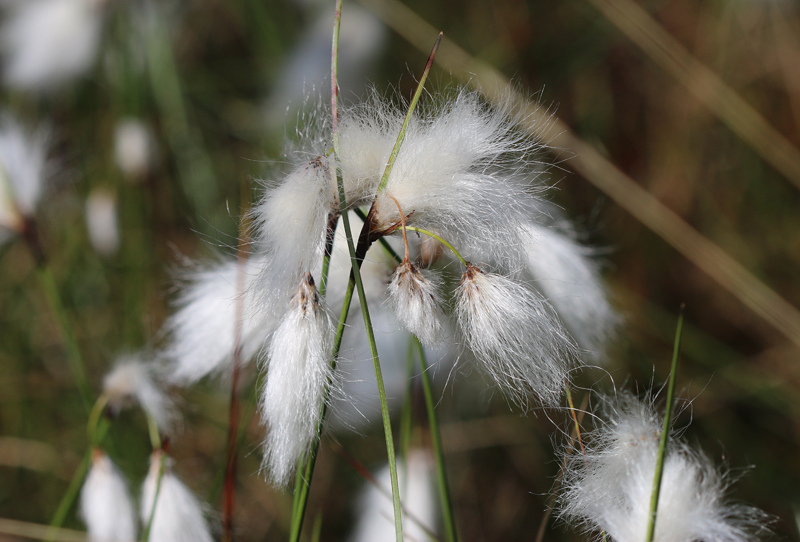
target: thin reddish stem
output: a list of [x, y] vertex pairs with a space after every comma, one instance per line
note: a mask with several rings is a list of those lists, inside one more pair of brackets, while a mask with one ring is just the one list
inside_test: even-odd
[[228, 425], [226, 466], [223, 493], [223, 531], [222, 538], [223, 542], [232, 542], [234, 525], [233, 517], [235, 504], [236, 480], [238, 457], [237, 451], [239, 426], [241, 414], [239, 382], [241, 369], [241, 346], [242, 332], [241, 325], [244, 309], [244, 291], [248, 251], [247, 228], [243, 221], [241, 227], [240, 238], [237, 253], [238, 266], [237, 273], [237, 289], [234, 347], [232, 365], [232, 377]]

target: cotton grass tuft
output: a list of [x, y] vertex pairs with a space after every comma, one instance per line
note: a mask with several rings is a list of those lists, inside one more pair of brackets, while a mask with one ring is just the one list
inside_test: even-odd
[[136, 540], [136, 514], [134, 505], [125, 479], [120, 471], [103, 451], [95, 449], [92, 454], [92, 463], [81, 492], [79, 513], [86, 525], [90, 542], [131, 542]]
[[316, 428], [320, 418], [320, 410], [325, 400], [325, 388], [331, 375], [329, 360], [333, 339], [334, 326], [333, 321], [308, 274], [302, 281], [292, 300], [292, 306], [273, 335], [268, 353], [266, 382], [260, 402], [261, 422], [267, 426], [267, 434], [264, 444], [264, 465], [268, 471], [270, 478], [276, 486], [287, 486], [290, 482], [299, 458], [306, 452], [316, 436]]
[[563, 393], [564, 385], [576, 356], [576, 347], [557, 319], [551, 306], [535, 292], [508, 277], [494, 273], [485, 273], [469, 263], [456, 292], [456, 316], [466, 344], [476, 356], [482, 369], [494, 380], [509, 397], [521, 406], [528, 406], [528, 396], [532, 394], [545, 405], [556, 405]]
[[[617, 399], [606, 399], [610, 419], [585, 436], [585, 455], [575, 451], [570, 456], [563, 482], [563, 491], [559, 498], [561, 505], [560, 517], [569, 523], [594, 532], [604, 531], [614, 542], [643, 542], [646, 537], [662, 421], [650, 406], [629, 395], [622, 395]], [[654, 542], [746, 542], [755, 540], [758, 533], [765, 529], [765, 515], [754, 508], [730, 503], [725, 496], [729, 482], [704, 454], [694, 450], [676, 438], [670, 437], [664, 467], [656, 523]]]

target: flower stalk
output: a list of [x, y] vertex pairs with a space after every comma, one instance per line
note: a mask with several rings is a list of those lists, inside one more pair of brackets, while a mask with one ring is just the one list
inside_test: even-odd
[[646, 542], [652, 542], [654, 538], [661, 485], [671, 426], [678, 368], [678, 361], [681, 339], [685, 305], [682, 304], [678, 320], [674, 344], [672, 361], [667, 393], [667, 401], [659, 446], [650, 505], [650, 514], [648, 520]]

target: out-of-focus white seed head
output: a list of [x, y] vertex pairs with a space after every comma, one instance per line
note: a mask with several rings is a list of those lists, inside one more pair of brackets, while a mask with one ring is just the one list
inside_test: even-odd
[[599, 272], [597, 263], [593, 260], [591, 250], [576, 241], [570, 229], [563, 224], [558, 227], [532, 223], [527, 226], [527, 269], [534, 280], [533, 285], [548, 299], [569, 332], [583, 351], [583, 357], [590, 362], [605, 362], [608, 344], [614, 337], [621, 319], [609, 301], [608, 294]]
[[260, 275], [259, 284], [266, 305], [279, 315], [285, 310], [285, 302], [289, 300], [297, 283], [304, 274], [313, 270], [321, 259], [329, 215], [337, 210], [336, 198], [332, 188], [328, 159], [323, 156], [319, 156], [298, 167], [284, 179], [275, 189], [269, 190], [254, 211], [254, 226], [258, 234], [258, 239], [267, 254], [266, 263]]
[[0, 41], [7, 54], [4, 69], [4, 77], [6, 84], [13, 88], [21, 90], [47, 91], [84, 73], [93, 65], [99, 44], [102, 26], [102, 4], [97, 0], [27, 0], [17, 3], [0, 29]]
[[89, 542], [133, 542], [136, 538], [136, 511], [126, 481], [121, 473], [106, 454], [97, 448], [92, 455], [92, 463], [81, 492], [79, 513], [86, 524]]
[[568, 373], [576, 357], [576, 347], [559, 322], [547, 301], [525, 286], [502, 275], [483, 272], [470, 263], [457, 289], [456, 316], [467, 346], [472, 350], [484, 371], [489, 374], [507, 395], [522, 407], [527, 406], [529, 394], [533, 393], [544, 405], [556, 405], [561, 397]]
[[[430, 540], [429, 532], [436, 534], [436, 526], [440, 512], [438, 499], [436, 497], [433, 475], [434, 464], [430, 452], [423, 450], [411, 450], [405, 462], [398, 461], [397, 468], [402, 498], [407, 514], [404, 514], [403, 525], [404, 536], [407, 540], [421, 541]], [[358, 500], [356, 513], [358, 520], [356, 529], [350, 538], [350, 542], [394, 542], [396, 538], [392, 500], [389, 496], [391, 489], [389, 466], [385, 465], [375, 475], [375, 482], [382, 490], [369, 483], [366, 484]]]
[[[593, 431], [584, 434], [584, 454], [573, 452], [568, 458], [560, 501], [560, 518], [587, 531], [604, 531], [614, 542], [637, 542], [645, 540], [650, 511], [650, 503], [663, 421], [650, 406], [627, 394], [622, 394], [616, 399], [606, 399], [609, 419]], [[754, 540], [759, 532], [765, 530], [765, 515], [755, 508], [727, 503], [725, 495], [729, 482], [707, 457], [675, 438], [670, 437], [663, 472], [656, 522], [654, 542], [692, 542], [698, 540], [720, 542], [746, 542]]]
[[114, 155], [117, 166], [128, 180], [135, 182], [141, 179], [148, 173], [155, 159], [154, 155], [156, 148], [154, 138], [150, 129], [142, 120], [134, 118], [127, 118], [119, 121], [115, 127], [114, 138]]
[[[166, 459], [163, 472], [149, 536], [149, 542], [213, 542], [209, 527], [204, 515], [204, 507], [179, 478], [173, 473], [171, 459]], [[149, 472], [143, 485], [141, 503], [141, 517], [143, 525], [147, 525], [153, 512], [163, 451], [156, 451], [151, 455]]]
[[19, 232], [22, 228], [22, 217], [32, 217], [42, 194], [45, 178], [47, 146], [49, 138], [47, 130], [41, 127], [31, 131], [25, 130], [9, 113], [2, 113], [0, 117], [0, 226]]
[[331, 375], [330, 359], [334, 329], [333, 321], [315, 287], [311, 275], [307, 274], [302, 280], [282, 321], [272, 338], [268, 353], [268, 373], [260, 404], [262, 421], [267, 427], [267, 435], [264, 444], [264, 463], [274, 484], [278, 486], [287, 486], [291, 480], [298, 460], [316, 438], [316, 429], [325, 396], [325, 387]]
[[117, 214], [117, 199], [114, 193], [105, 189], [99, 188], [92, 191], [87, 199], [85, 212], [88, 232], [91, 243], [95, 250], [103, 256], [109, 257], [114, 255], [119, 247], [119, 232]]
[[138, 403], [141, 407], [157, 424], [161, 431], [167, 433], [172, 431], [179, 418], [175, 403], [161, 387], [156, 382], [154, 376], [154, 366], [143, 362], [138, 356], [132, 355], [118, 357], [113, 369], [105, 377], [103, 383], [103, 391], [107, 395], [109, 408], [117, 412], [123, 408], [133, 403]]
[[188, 386], [211, 374], [223, 374], [231, 368], [236, 341], [236, 327], [241, 325], [241, 360], [248, 363], [264, 346], [275, 324], [275, 319], [270, 311], [261, 309], [261, 297], [252, 287], [257, 276], [265, 264], [265, 258], [258, 256], [252, 256], [244, 261], [235, 259], [221, 262], [209, 267], [186, 272], [178, 280], [185, 283], [177, 300], [178, 309], [164, 325], [169, 338], [162, 354], [167, 365], [165, 378], [171, 383], [183, 386]]
[[440, 281], [431, 273], [426, 277], [421, 270], [406, 260], [396, 268], [388, 288], [389, 294], [389, 299], [398, 320], [407, 330], [417, 336], [422, 344], [429, 346], [434, 346], [439, 343], [443, 332], [441, 302], [439, 295]]

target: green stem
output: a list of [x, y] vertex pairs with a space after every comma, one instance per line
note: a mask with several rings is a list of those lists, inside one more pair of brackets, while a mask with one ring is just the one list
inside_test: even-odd
[[651, 497], [650, 512], [648, 523], [646, 542], [652, 542], [654, 537], [663, 470], [667, 451], [669, 435], [672, 417], [678, 368], [678, 362], [684, 314], [684, 305], [682, 305], [678, 321], [674, 344], [672, 362], [667, 393], [667, 401], [657, 460]]
[[152, 94], [161, 116], [162, 122], [168, 143], [175, 158], [184, 193], [190, 200], [194, 208], [200, 215], [209, 214], [218, 192], [218, 186], [211, 159], [203, 143], [201, 131], [191, 123], [178, 70], [175, 54], [165, 21], [161, 20], [153, 24], [145, 41], [145, 51]]
[[410, 226], [405, 226], [406, 230], [411, 231], [415, 231], [429, 236], [435, 239], [444, 245], [451, 250], [464, 266], [467, 266], [467, 262], [453, 246], [447, 241], [436, 234], [427, 230], [418, 227]]
[[142, 538], [143, 542], [148, 542], [154, 520], [154, 517], [161, 488], [164, 474], [167, 455], [165, 451], [161, 449], [160, 453], [158, 477], [157, 478], [155, 492], [149, 517]]
[[108, 403], [109, 397], [104, 392], [97, 400], [91, 410], [90, 413], [87, 425], [87, 435], [90, 446], [98, 445], [97, 436], [98, 432], [97, 431], [100, 419], [105, 408]]
[[322, 524], [322, 513], [318, 512], [315, 517], [315, 519], [312, 527], [311, 542], [319, 542], [321, 538]]
[[57, 509], [45, 538], [45, 542], [53, 542], [56, 538], [59, 529], [63, 524], [76, 499], [88, 471], [92, 455], [92, 447], [89, 447], [87, 450], [71, 480], [67, 490], [60, 503]]
[[435, 410], [435, 406], [425, 353], [421, 344], [417, 338], [413, 337], [419, 357], [421, 368], [421, 374], [432, 443], [436, 462], [438, 486], [446, 538], [447, 542], [455, 542], [457, 538], [456, 529], [446, 472], [439, 428]]
[[330, 213], [326, 235], [326, 241], [324, 251], [323, 262], [320, 280], [319, 292], [322, 297], [326, 297], [330, 264], [334, 245], [336, 228], [339, 216], [338, 213]]
[[424, 70], [416, 89], [403, 122], [402, 126], [383, 174], [377, 192], [379, 195], [385, 188], [405, 137], [408, 125], [412, 117], [418, 102], [420, 98], [434, 59], [439, 47], [443, 34], [441, 31], [437, 38], [430, 54]]
[[151, 441], [151, 445], [153, 450], [157, 450], [161, 449], [162, 445], [162, 441], [157, 423], [150, 415], [146, 414], [149, 436]]
[[72, 328], [53, 276], [47, 264], [43, 262], [37, 267], [37, 274], [62, 336], [67, 353], [67, 358], [85, 407], [90, 410], [92, 403], [92, 396], [86, 378], [83, 361], [74, 331]]
[[[410, 445], [413, 416], [413, 401], [414, 379], [415, 356], [412, 348], [413, 342], [413, 335], [409, 341], [409, 346], [407, 350], [407, 382], [400, 419], [399, 437], [400, 443], [400, 454], [404, 459], [404, 464], [407, 465], [408, 452]], [[404, 478], [402, 487], [407, 488]], [[406, 477], [408, 472], [406, 467]]]
[[[342, 178], [337, 175], [340, 200], [342, 207], [342, 220], [350, 254], [353, 274], [358, 292], [362, 315], [372, 356], [381, 407], [387, 450], [387, 455], [390, 473], [394, 510], [396, 536], [397, 542], [403, 542], [402, 514], [401, 510], [394, 445], [390, 418], [381, 368], [369, 312], [366, 296], [364, 289], [354, 243], [352, 237], [346, 205], [345, 192]], [[338, 156], [338, 141], [335, 141], [335, 147]], [[365, 228], [369, 228], [369, 222], [365, 222]]]

